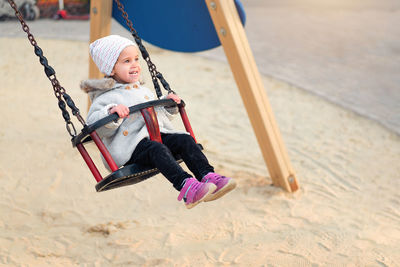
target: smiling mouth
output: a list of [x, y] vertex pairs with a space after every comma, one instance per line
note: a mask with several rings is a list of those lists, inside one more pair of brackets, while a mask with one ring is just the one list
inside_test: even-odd
[[134, 74], [134, 75], [138, 74], [138, 71], [132, 71], [134, 72], [130, 72], [130, 74]]

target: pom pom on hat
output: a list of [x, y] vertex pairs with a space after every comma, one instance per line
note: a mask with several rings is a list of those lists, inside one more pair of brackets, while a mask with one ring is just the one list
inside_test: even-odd
[[122, 50], [131, 45], [137, 47], [136, 43], [126, 38], [122, 37], [118, 35], [111, 35], [98, 39], [89, 45], [90, 49], [90, 54], [93, 60], [101, 72], [109, 76], [110, 76], [116, 62]]

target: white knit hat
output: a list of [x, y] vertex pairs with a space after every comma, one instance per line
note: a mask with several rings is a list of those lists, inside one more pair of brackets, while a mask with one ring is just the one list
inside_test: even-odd
[[130, 45], [137, 47], [136, 43], [126, 38], [122, 37], [118, 35], [111, 35], [98, 39], [89, 45], [90, 50], [90, 54], [93, 60], [101, 72], [109, 76], [110, 75], [119, 56], [123, 49]]

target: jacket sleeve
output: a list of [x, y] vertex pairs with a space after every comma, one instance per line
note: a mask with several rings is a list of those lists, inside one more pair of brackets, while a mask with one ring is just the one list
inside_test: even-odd
[[[179, 111], [177, 106], [172, 106], [174, 107], [164, 107], [164, 108], [166, 112], [166, 114], [171, 121], [174, 117], [171, 115], [176, 115], [178, 112]], [[160, 98], [163, 99], [167, 99], [167, 97], [168, 96], [164, 95]]]
[[[117, 106], [117, 103], [106, 103], [102, 97], [95, 98], [89, 110], [87, 120], [87, 124], [91, 124], [109, 115], [109, 111], [112, 107]], [[105, 126], [98, 129], [97, 128], [97, 132], [102, 136], [107, 137], [114, 135], [117, 130], [123, 121], [123, 119], [119, 117], [118, 121], [115, 121], [105, 125]]]

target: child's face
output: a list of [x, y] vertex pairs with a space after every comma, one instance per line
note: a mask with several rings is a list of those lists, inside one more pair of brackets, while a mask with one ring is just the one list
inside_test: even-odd
[[121, 52], [114, 67], [112, 73], [111, 71], [111, 75], [117, 82], [124, 83], [134, 83], [138, 81], [140, 76], [141, 68], [139, 64], [139, 57], [137, 48], [133, 46], [128, 46]]

